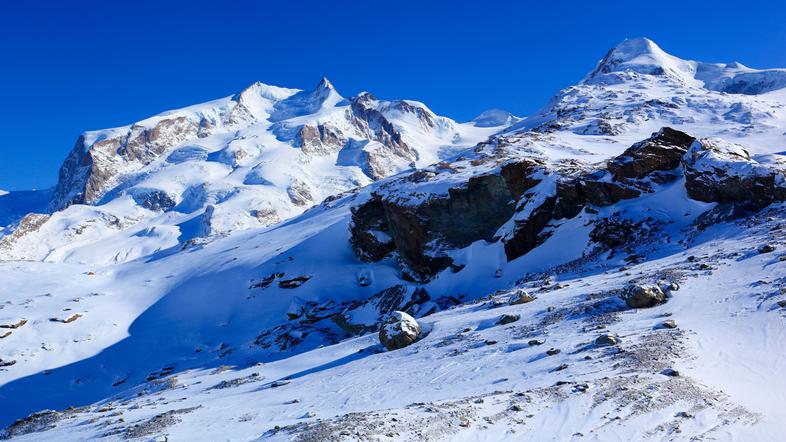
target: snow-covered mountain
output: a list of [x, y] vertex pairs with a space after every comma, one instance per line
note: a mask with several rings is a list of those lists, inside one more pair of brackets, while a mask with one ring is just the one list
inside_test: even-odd
[[[0, 284], [7, 293], [0, 315], [0, 402], [6, 437], [22, 440], [104, 439], [115, 440], [780, 440], [786, 437], [782, 346], [786, 333], [785, 177], [786, 91], [782, 71], [679, 60], [644, 38], [617, 45], [579, 84], [559, 92], [541, 111], [522, 119], [494, 109], [463, 125], [434, 115], [421, 104], [408, 101], [381, 102], [366, 94], [345, 100], [325, 81], [309, 93], [256, 85], [238, 96], [165, 114], [128, 127], [83, 135], [65, 164], [47, 214], [32, 214], [9, 226], [0, 242], [5, 257], [35, 258], [0, 262]], [[417, 340], [387, 351], [376, 332], [393, 311], [404, 311], [418, 322]], [[246, 225], [237, 218], [273, 206], [278, 218]], [[308, 185], [312, 198], [305, 198], [295, 179]]]
[[[83, 133], [61, 168], [59, 180], [46, 212], [56, 212], [49, 218], [21, 219], [20, 228], [29, 232], [23, 237], [9, 237], [0, 245], [0, 258], [60, 261], [120, 262], [135, 259], [176, 244], [250, 228], [270, 226], [295, 215], [326, 198], [404, 170], [437, 162], [473, 145], [510, 125], [516, 118], [508, 114], [494, 121], [489, 118], [462, 124], [434, 114], [424, 104], [409, 100], [383, 101], [366, 92], [346, 100], [325, 78], [311, 91], [281, 88], [257, 83], [234, 96], [168, 112], [123, 127]], [[74, 250], [90, 245], [90, 257]]]

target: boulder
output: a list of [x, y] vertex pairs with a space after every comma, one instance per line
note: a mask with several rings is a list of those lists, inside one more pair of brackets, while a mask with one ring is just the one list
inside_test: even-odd
[[604, 334], [597, 337], [594, 342], [596, 346], [600, 347], [605, 346], [614, 346], [619, 343], [619, 339], [616, 335], [610, 334]]
[[666, 301], [666, 295], [659, 286], [629, 285], [623, 292], [621, 297], [629, 308], [646, 308], [653, 307]]
[[510, 305], [518, 305], [528, 303], [534, 301], [536, 298], [523, 290], [518, 290], [514, 295], [509, 302]]
[[400, 311], [394, 311], [384, 319], [380, 327], [379, 336], [380, 342], [389, 350], [394, 350], [403, 348], [413, 343], [419, 336], [421, 329], [417, 321], [409, 315]]
[[497, 324], [500, 325], [504, 325], [518, 321], [520, 319], [520, 315], [512, 314], [504, 314], [498, 319]]
[[758, 253], [762, 254], [769, 253], [775, 251], [775, 247], [773, 245], [769, 244], [764, 244], [757, 249]]

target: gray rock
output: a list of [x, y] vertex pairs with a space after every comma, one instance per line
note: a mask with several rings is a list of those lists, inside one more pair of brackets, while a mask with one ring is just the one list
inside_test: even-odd
[[613, 346], [618, 345], [619, 341], [618, 337], [612, 334], [603, 334], [595, 339], [595, 346]]
[[406, 313], [399, 311], [394, 311], [385, 318], [380, 326], [379, 337], [381, 343], [389, 350], [394, 350], [403, 348], [415, 342], [421, 331], [420, 326], [416, 320]]
[[671, 319], [662, 323], [662, 325], [664, 328], [673, 329], [677, 328], [677, 325], [675, 320]]
[[534, 301], [536, 298], [523, 290], [519, 290], [512, 298], [509, 303], [511, 305], [518, 305], [528, 303]]
[[518, 321], [520, 319], [520, 315], [514, 314], [504, 314], [498, 319], [497, 324], [500, 325], [504, 325]]
[[773, 245], [769, 244], [766, 244], [761, 246], [757, 249], [758, 253], [763, 254], [772, 252], [776, 249]]

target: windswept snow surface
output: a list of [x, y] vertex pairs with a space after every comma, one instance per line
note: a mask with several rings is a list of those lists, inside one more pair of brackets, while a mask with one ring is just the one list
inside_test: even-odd
[[[123, 162], [115, 186], [91, 204], [75, 204], [46, 216], [26, 217], [3, 200], [39, 203], [37, 197], [13, 192], [0, 196], [7, 231], [0, 231], [0, 423], [14, 440], [452, 440], [786, 440], [786, 390], [784, 341], [786, 337], [786, 208], [782, 202], [734, 219], [705, 220], [719, 205], [690, 199], [682, 174], [652, 184], [638, 196], [601, 207], [587, 207], [573, 217], [549, 220], [542, 243], [510, 262], [501, 240], [557, 192], [556, 175], [540, 172], [531, 194], [492, 238], [447, 250], [454, 265], [422, 283], [406, 278], [394, 254], [372, 263], [359, 260], [350, 243], [352, 210], [380, 195], [405, 206], [444, 197], [476, 177], [498, 172], [509, 156], [576, 171], [599, 165], [666, 125], [680, 129], [719, 149], [702, 152], [695, 168], [734, 177], [760, 174], [758, 167], [781, 164], [786, 120], [786, 91], [777, 88], [782, 70], [755, 71], [738, 64], [718, 65], [680, 60], [641, 38], [617, 46], [580, 84], [562, 91], [540, 112], [524, 119], [492, 110], [463, 125], [432, 114], [422, 103], [361, 97], [368, 106], [395, 123], [404, 142], [418, 151], [417, 172], [387, 157], [390, 177], [374, 181], [357, 162], [368, 149], [387, 150], [381, 141], [354, 139], [334, 151], [305, 158], [295, 132], [305, 125], [345, 128], [348, 103], [325, 79], [311, 92], [256, 85], [243, 102], [254, 123], [175, 144], [148, 163]], [[379, 319], [375, 295], [394, 289], [413, 296], [423, 289], [430, 297], [412, 310], [422, 329], [418, 341], [400, 350], [385, 351], [373, 329]], [[620, 249], [600, 249], [590, 236], [595, 224], [612, 218], [636, 223], [636, 241]], [[629, 284], [659, 285], [667, 292], [667, 302], [650, 308], [627, 308], [622, 296]], [[238, 97], [167, 113], [136, 124], [150, 128], [175, 115], [209, 119], [234, 107]], [[291, 187], [295, 177], [314, 191], [307, 205], [294, 205]], [[85, 146], [131, 132], [132, 126], [85, 134]], [[273, 205], [279, 218], [268, 222], [249, 214], [263, 203]], [[152, 190], [174, 195], [171, 208], [149, 208], [167, 200]], [[515, 304], [522, 289], [536, 299]], [[232, 164], [236, 147], [251, 153]], [[343, 312], [355, 322], [341, 324]]]

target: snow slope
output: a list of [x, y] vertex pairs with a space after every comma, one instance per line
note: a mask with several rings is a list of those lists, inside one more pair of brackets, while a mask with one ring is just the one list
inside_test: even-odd
[[[135, 172], [140, 156], [123, 165], [122, 184], [92, 204], [74, 204], [48, 218], [27, 217], [11, 228], [11, 251], [34, 259], [0, 261], [0, 337], [0, 379], [0, 424], [9, 425], [4, 436], [20, 440], [658, 440], [778, 440], [786, 438], [782, 344], [786, 334], [786, 256], [783, 164], [784, 90], [756, 90], [759, 94], [723, 92], [718, 84], [738, 84], [740, 74], [774, 75], [734, 65], [706, 75], [710, 65], [673, 58], [648, 40], [629, 40], [616, 47], [581, 84], [561, 92], [542, 110], [524, 120], [493, 110], [462, 126], [432, 115], [417, 101], [383, 102], [364, 94], [357, 99], [400, 127], [401, 142], [380, 136], [377, 149], [419, 145], [417, 171], [397, 166], [376, 183], [358, 164], [335, 169], [342, 152], [359, 148], [355, 141], [330, 151], [332, 127], [348, 133], [347, 102], [326, 82], [306, 93], [261, 87], [247, 112], [266, 117], [239, 132], [263, 140], [258, 157], [233, 169], [245, 179], [267, 159], [248, 185], [210, 159], [229, 145], [218, 132], [199, 139], [203, 149], [172, 147]], [[374, 331], [382, 313], [392, 308], [409, 310], [424, 330], [416, 344], [386, 352]], [[260, 198], [220, 195], [214, 190], [231, 185], [239, 195], [248, 186], [272, 187], [290, 212], [264, 226], [235, 221]], [[313, 207], [295, 206], [277, 174], [288, 175], [292, 152], [303, 155], [303, 148], [316, 152], [296, 175], [304, 181], [324, 172]], [[631, 308], [625, 300], [631, 284], [663, 287], [666, 301], [648, 308]], [[150, 210], [133, 198], [141, 188], [163, 190], [176, 201], [170, 210]], [[508, 244], [535, 228], [533, 247], [512, 257]], [[611, 166], [637, 161], [652, 170], [634, 179]], [[367, 181], [329, 188], [327, 182], [349, 170]], [[132, 131], [130, 127], [85, 137], [86, 145]], [[425, 276], [412, 270], [415, 261], [441, 265]], [[301, 145], [303, 126], [323, 124]], [[178, 181], [200, 178], [206, 190], [188, 190], [195, 183]], [[688, 132], [669, 139], [663, 125]], [[522, 289], [536, 299], [517, 304]], [[711, 195], [695, 194], [703, 186], [716, 192]], [[767, 195], [760, 205], [746, 196]], [[210, 109], [233, 106], [229, 98]], [[373, 259], [358, 258], [364, 246]], [[396, 243], [404, 236], [417, 245]]]

